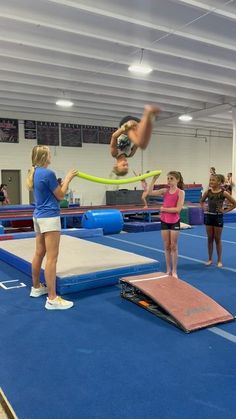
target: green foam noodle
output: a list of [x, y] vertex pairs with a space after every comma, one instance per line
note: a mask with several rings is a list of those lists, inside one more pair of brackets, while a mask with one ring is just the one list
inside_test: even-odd
[[94, 182], [104, 184], [117, 184], [119, 185], [133, 183], [141, 181], [147, 178], [155, 176], [159, 176], [162, 172], [159, 170], [156, 170], [134, 177], [122, 179], [114, 179], [102, 178], [98, 177], [82, 172], [78, 171], [76, 175], [77, 176], [83, 179]]

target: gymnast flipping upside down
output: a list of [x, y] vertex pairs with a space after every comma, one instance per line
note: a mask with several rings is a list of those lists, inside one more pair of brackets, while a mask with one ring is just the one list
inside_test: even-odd
[[148, 146], [152, 133], [153, 121], [160, 111], [159, 107], [152, 105], [146, 105], [144, 109], [143, 115], [141, 119], [131, 116], [127, 116], [123, 118], [120, 122], [120, 126], [112, 135], [110, 144], [111, 154], [116, 160], [113, 171], [117, 176], [123, 176], [127, 174], [129, 169], [128, 166], [128, 162], [127, 158], [132, 157], [136, 152], [138, 148], [144, 150]]

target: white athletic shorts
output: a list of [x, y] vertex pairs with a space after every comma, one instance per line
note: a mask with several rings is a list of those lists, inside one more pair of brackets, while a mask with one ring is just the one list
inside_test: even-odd
[[61, 231], [61, 223], [60, 216], [56, 217], [42, 218], [33, 218], [34, 228], [35, 233], [42, 234], [47, 232], [56, 231]]

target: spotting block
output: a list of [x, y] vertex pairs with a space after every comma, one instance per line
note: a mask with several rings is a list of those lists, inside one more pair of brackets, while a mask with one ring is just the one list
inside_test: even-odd
[[187, 333], [221, 323], [232, 321], [236, 318], [210, 297], [184, 281], [168, 275], [162, 272], [155, 272], [150, 274], [126, 277], [121, 278], [120, 282], [122, 286], [121, 292], [121, 296], [135, 303], [156, 315], [179, 327]]

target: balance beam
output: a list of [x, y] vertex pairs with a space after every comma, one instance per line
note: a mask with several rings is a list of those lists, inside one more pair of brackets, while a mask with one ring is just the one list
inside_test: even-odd
[[233, 321], [235, 317], [207, 295], [180, 279], [177, 279], [162, 272], [155, 272], [150, 274], [126, 277], [121, 278], [120, 282], [122, 286], [121, 292], [121, 296], [126, 299], [133, 302], [182, 329], [187, 333], [221, 323]]

